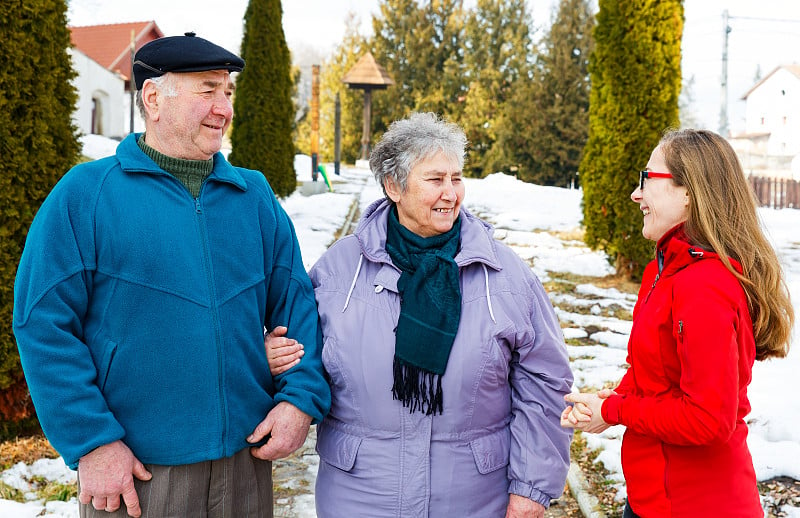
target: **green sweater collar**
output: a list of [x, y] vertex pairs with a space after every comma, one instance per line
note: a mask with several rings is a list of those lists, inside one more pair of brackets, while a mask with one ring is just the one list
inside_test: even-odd
[[197, 197], [204, 181], [212, 172], [214, 163], [213, 158], [206, 160], [190, 160], [175, 158], [164, 154], [154, 149], [145, 142], [145, 134], [143, 133], [137, 142], [140, 149], [162, 169], [177, 178], [189, 191], [193, 197]]

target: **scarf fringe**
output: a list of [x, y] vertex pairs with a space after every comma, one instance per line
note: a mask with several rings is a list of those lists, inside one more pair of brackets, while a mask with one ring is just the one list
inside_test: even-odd
[[426, 371], [418, 367], [404, 363], [395, 357], [393, 368], [394, 380], [392, 390], [393, 398], [402, 402], [403, 406], [409, 409], [410, 414], [418, 410], [428, 415], [443, 414], [443, 399], [441, 375]]

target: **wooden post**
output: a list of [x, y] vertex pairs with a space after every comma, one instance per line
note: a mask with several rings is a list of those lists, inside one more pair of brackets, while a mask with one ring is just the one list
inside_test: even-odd
[[368, 160], [370, 151], [371, 115], [371, 89], [367, 88], [364, 91], [363, 125], [362, 131], [363, 131], [362, 139], [361, 158], [363, 160]]
[[340, 176], [341, 148], [341, 109], [340, 94], [337, 92], [335, 99], [335, 129], [334, 146], [335, 174]]
[[317, 181], [319, 152], [319, 79], [320, 65], [312, 65], [312, 87], [311, 110], [311, 147], [312, 169], [312, 181]]

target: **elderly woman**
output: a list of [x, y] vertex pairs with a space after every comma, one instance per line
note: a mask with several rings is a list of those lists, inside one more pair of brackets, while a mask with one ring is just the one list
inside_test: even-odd
[[[318, 517], [364, 516], [375, 517], [542, 517], [551, 500], [562, 494], [569, 462], [570, 433], [559, 427], [559, 415], [572, 381], [561, 329], [543, 287], [530, 268], [511, 249], [493, 239], [491, 227], [462, 208], [465, 191], [462, 175], [466, 139], [461, 129], [430, 114], [418, 113], [392, 124], [371, 153], [370, 166], [386, 197], [367, 207], [355, 232], [332, 245], [311, 270], [324, 336], [323, 360], [332, 388], [332, 410], [317, 429], [317, 449], [321, 460], [315, 489]], [[272, 369], [285, 369], [298, 361], [297, 344], [273, 335], [274, 348], [267, 347]]]
[[748, 432], [745, 418], [751, 409], [746, 389], [751, 380], [754, 361], [787, 355], [793, 320], [793, 311], [777, 256], [760, 227], [754, 197], [733, 149], [726, 140], [713, 132], [690, 129], [667, 133], [653, 152], [631, 197], [643, 213], [643, 236], [657, 243], [656, 258], [645, 268], [628, 346], [629, 368], [615, 391], [605, 389], [596, 394], [571, 394], [562, 416], [563, 425], [597, 433], [619, 423], [627, 427], [622, 444], [622, 465], [627, 485], [628, 501], [624, 517], [722, 516], [748, 518], [763, 516], [752, 459], [746, 441]]

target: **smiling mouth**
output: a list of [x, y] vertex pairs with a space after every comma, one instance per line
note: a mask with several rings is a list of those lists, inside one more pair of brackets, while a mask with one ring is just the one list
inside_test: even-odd
[[432, 209], [436, 212], [443, 214], [448, 214], [452, 212], [454, 210], [451, 208], [435, 208], [437, 209]]
[[650, 214], [650, 210], [646, 208], [641, 210], [644, 216], [646, 216]]
[[206, 127], [215, 130], [222, 130], [224, 126], [224, 124], [219, 124], [207, 123], [203, 125]]

